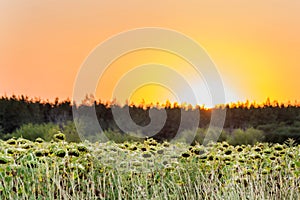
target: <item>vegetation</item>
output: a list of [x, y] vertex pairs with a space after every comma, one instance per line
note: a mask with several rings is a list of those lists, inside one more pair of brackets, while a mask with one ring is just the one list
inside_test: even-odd
[[22, 138], [0, 141], [0, 199], [147, 199], [291, 199], [300, 199], [300, 145], [296, 146], [292, 139], [286, 144], [279, 144], [257, 143], [253, 146], [247, 145], [232, 146], [225, 142], [219, 143], [210, 143], [207, 147], [197, 144], [191, 146], [181, 143], [171, 144], [167, 142], [159, 143], [151, 138], [142, 142], [106, 143], [69, 143], [65, 141], [62, 132], [52, 136], [57, 142], [48, 142], [38, 139], [34, 142]]
[[[88, 104], [83, 104], [75, 108], [79, 110], [92, 109], [91, 105], [95, 105], [98, 120], [105, 134], [110, 141], [105, 143], [82, 141], [77, 133], [72, 114], [72, 106], [69, 100], [61, 102], [57, 99], [54, 103], [44, 102], [38, 99], [30, 100], [26, 97], [0, 97], [0, 132], [2, 140], [0, 140], [0, 199], [300, 199], [300, 105], [285, 105], [267, 101], [264, 105], [247, 104], [239, 104], [221, 106], [211, 109], [187, 107], [182, 111], [179, 105], [167, 103], [160, 109], [165, 109], [167, 113], [167, 119], [163, 128], [151, 138], [143, 139], [134, 137], [121, 131], [115, 123], [110, 106], [115, 106], [119, 109], [129, 108], [132, 119], [139, 125], [144, 126], [150, 121], [149, 114], [150, 109], [159, 109], [151, 106], [142, 106], [127, 105], [123, 107], [94, 101]], [[206, 146], [201, 145], [208, 131], [213, 135], [217, 133], [215, 129], [208, 129], [212, 112], [219, 109], [226, 109], [227, 114], [224, 128], [217, 143], [210, 143]], [[198, 108], [200, 112], [199, 126], [195, 134], [188, 126], [183, 128], [182, 137], [175, 140], [174, 135], [178, 130], [182, 112], [195, 112]], [[195, 138], [190, 146], [184, 142], [187, 138]], [[79, 125], [89, 128], [89, 123]], [[139, 131], [139, 135], [145, 134]]]
[[[35, 141], [38, 138], [48, 142], [52, 141], [55, 134], [59, 132], [64, 134], [65, 138], [67, 142], [74, 142], [78, 143], [81, 142], [81, 139], [77, 133], [76, 128], [74, 122], [69, 122], [60, 129], [59, 126], [51, 123], [47, 124], [28, 124], [22, 125], [20, 129], [17, 130], [11, 134], [6, 134], [6, 139], [15, 138], [23, 138], [31, 141]], [[250, 128], [245, 130], [239, 129], [235, 129], [230, 133], [224, 130], [222, 132], [218, 140], [220, 142], [225, 141], [232, 145], [250, 144], [253, 145], [258, 142], [262, 142], [265, 140], [263, 132], [257, 129]], [[182, 137], [171, 141], [175, 142], [190, 143], [184, 139], [188, 138], [194, 138], [191, 145], [199, 144], [203, 144], [203, 142], [208, 130], [203, 128], [199, 128], [196, 132], [189, 130], [187, 130], [182, 133]], [[121, 143], [130, 141], [135, 142], [143, 142], [145, 136], [135, 137], [129, 134], [109, 130], [104, 132], [108, 139], [117, 143]], [[214, 131], [214, 128], [208, 131]], [[87, 138], [81, 138], [84, 140]]]
[[58, 132], [63, 131], [66, 138], [66, 141], [71, 142], [81, 142], [80, 138], [77, 133], [76, 128], [74, 123], [70, 121], [69, 121], [61, 127], [63, 128], [61, 129], [60, 129], [59, 125], [53, 123], [33, 124], [31, 123], [22, 125], [19, 129], [10, 134], [5, 134], [3, 138], [4, 139], [9, 139], [13, 137], [16, 138], [22, 138], [34, 141], [38, 138], [40, 138], [46, 141], [50, 141], [52, 140], [54, 135]]
[[[289, 138], [293, 138], [298, 143], [300, 143], [300, 107], [298, 103], [290, 104], [281, 104], [267, 100], [264, 104], [260, 105], [248, 102], [226, 105], [208, 109], [199, 106], [194, 109], [190, 106], [186, 107], [186, 112], [191, 112], [199, 108], [200, 114], [199, 128], [203, 130], [209, 126], [212, 111], [225, 108], [227, 112], [224, 127], [224, 131], [231, 137], [241, 141], [244, 137], [246, 143], [255, 143], [255, 141], [260, 141], [276, 143], [282, 143]], [[32, 139], [39, 137], [48, 140], [53, 136], [50, 129], [59, 127], [60, 131], [65, 133], [68, 141], [80, 142], [80, 139], [76, 133], [72, 114], [72, 104], [68, 99], [60, 102], [57, 98], [54, 103], [41, 101], [40, 99], [31, 99], [23, 96], [19, 97], [14, 96], [10, 97], [0, 97], [0, 138], [5, 139], [9, 138], [13, 135], [18, 136], [22, 135], [25, 138]], [[108, 103], [94, 101], [91, 97], [86, 99], [85, 104], [76, 107], [79, 111], [93, 108], [90, 105], [95, 105], [98, 120], [102, 129], [108, 133], [111, 133], [120, 137], [124, 137], [121, 131], [116, 124], [112, 114], [111, 105], [122, 109], [129, 107], [132, 119], [139, 125], [144, 126], [150, 121], [149, 114], [149, 109], [158, 109], [152, 106], [142, 105], [138, 106], [132, 105], [126, 105], [122, 107]], [[168, 102], [160, 109], [165, 109], [167, 113], [167, 119], [164, 127], [153, 138], [159, 141], [169, 140], [173, 138], [178, 129], [180, 122], [182, 112], [179, 105]], [[253, 141], [249, 141], [240, 132], [252, 128], [262, 131], [263, 136], [247, 136], [255, 138]], [[27, 130], [32, 135], [27, 137], [24, 131], [27, 129], [49, 129], [49, 136], [43, 135], [45, 131], [34, 132]], [[188, 133], [188, 124], [185, 128]], [[259, 132], [252, 131], [254, 135]], [[241, 145], [241, 142], [236, 143]], [[239, 133], [238, 129], [241, 129]]]

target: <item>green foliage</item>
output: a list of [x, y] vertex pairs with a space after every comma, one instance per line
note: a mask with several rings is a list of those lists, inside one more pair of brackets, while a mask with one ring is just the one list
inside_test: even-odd
[[[252, 127], [263, 131], [267, 142], [278, 142], [282, 143], [289, 138], [293, 138], [298, 143], [300, 143], [300, 105], [285, 105], [267, 100], [266, 104], [260, 105], [245, 103], [247, 104], [240, 103], [222, 106], [212, 109], [207, 109], [199, 107], [200, 115], [199, 128], [207, 128], [210, 123], [212, 111], [226, 108], [226, 117], [224, 127], [228, 132], [239, 128], [243, 130]], [[79, 120], [73, 118], [72, 111], [72, 106], [70, 100], [60, 101], [57, 98], [54, 103], [48, 102], [43, 102], [37, 98], [33, 100], [23, 96], [18, 97], [13, 96], [11, 97], [0, 97], [0, 139], [7, 139], [13, 136], [11, 133], [15, 133], [22, 125], [31, 123], [33, 124], [52, 123], [58, 125], [66, 136], [66, 141], [81, 142], [72, 120]], [[93, 108], [89, 105], [79, 105], [75, 108], [80, 113], [82, 113], [80, 121], [84, 123], [78, 123], [80, 130], [80, 134], [86, 139], [93, 141], [98, 141], [104, 138], [95, 133], [99, 131], [90, 117], [84, 115], [86, 110], [95, 109], [100, 126], [105, 131], [117, 133], [122, 132], [115, 122], [111, 107], [106, 104], [87, 99], [88, 102], [93, 102]], [[184, 111], [177, 107], [171, 108], [169, 104], [165, 110], [167, 113], [167, 118], [163, 128], [156, 134], [155, 138], [159, 141], [170, 140], [175, 137], [182, 114], [192, 118], [196, 112], [188, 108]], [[143, 109], [143, 107], [131, 106], [126, 105], [122, 107], [118, 105], [113, 105], [115, 108], [120, 110], [129, 108], [132, 120], [140, 126], [144, 126], [151, 122], [149, 115], [150, 109], [155, 109], [161, 112], [163, 108], [159, 109], [154, 107]], [[187, 120], [183, 127], [182, 125], [182, 130], [188, 132], [185, 134], [191, 134], [188, 129], [195, 128], [188, 123], [194, 120]], [[120, 134], [116, 134], [115, 139], [117, 141], [119, 137], [127, 140], [126, 136]], [[202, 132], [196, 140], [200, 141], [203, 137]], [[184, 141], [185, 137], [180, 139]], [[216, 134], [212, 133], [212, 137]], [[225, 137], [220, 140], [225, 140]], [[221, 134], [226, 136], [228, 134]]]
[[244, 131], [245, 130], [238, 129], [234, 130], [230, 136], [228, 138], [228, 142], [233, 145], [250, 144], [252, 145], [258, 142], [260, 142], [264, 141], [264, 135], [262, 131], [253, 128], [249, 128]]
[[75, 143], [81, 142], [81, 140], [77, 132], [76, 127], [74, 122], [70, 121], [68, 121], [63, 127], [63, 133], [64, 133], [66, 137], [66, 141], [71, 142], [77, 142]]
[[113, 131], [109, 130], [108, 131], [104, 131], [104, 134], [108, 139], [117, 143], [130, 142], [144, 141], [143, 140], [144, 136], [140, 133], [121, 133], [117, 131]]
[[[199, 144], [203, 144], [205, 138], [209, 141], [209, 140], [214, 141], [221, 142], [226, 140], [228, 133], [224, 130], [221, 131], [221, 134], [218, 133], [220, 132], [216, 130], [218, 129], [212, 128], [210, 130], [203, 128], [198, 128], [196, 132], [191, 130], [184, 130], [180, 137], [175, 140], [177, 142], [191, 143], [191, 141], [193, 145], [197, 143]], [[209, 135], [208, 137], [207, 135], [208, 133]], [[206, 137], [207, 136], [207, 139]]]
[[292, 125], [291, 123], [290, 125], [283, 122], [282, 122], [278, 124], [271, 124], [261, 125], [257, 127], [259, 129], [263, 131], [265, 135], [265, 141], [267, 142], [278, 143], [282, 143], [288, 139], [290, 138], [294, 139], [296, 143], [299, 143], [300, 141], [300, 122], [298, 121], [294, 121]]
[[[58, 126], [51, 124], [36, 125], [30, 124], [22, 126], [17, 132], [12, 135], [16, 137], [21, 137], [31, 140], [38, 138], [42, 138], [47, 141], [50, 141], [51, 139], [60, 140], [65, 140], [69, 142], [81, 142], [80, 137], [78, 136], [76, 128], [73, 122], [69, 122], [63, 126], [63, 132], [64, 138], [59, 139], [55, 138], [63, 134], [59, 130]], [[222, 130], [221, 135], [213, 128], [209, 129], [209, 136], [212, 137], [212, 140], [217, 140], [218, 142], [227, 141], [232, 145], [245, 144], [254, 144], [257, 142], [261, 142], [265, 139], [262, 131], [251, 128], [247, 129], [244, 131], [240, 129], [236, 129], [231, 133]], [[195, 143], [202, 144], [208, 132], [207, 129], [200, 128], [195, 132], [191, 130], [187, 130], [181, 133], [179, 137], [177, 136], [174, 141], [179, 142], [197, 144]], [[108, 139], [118, 143], [129, 141], [143, 141], [144, 136], [140, 133], [136, 133], [128, 134], [122, 133], [115, 131], [105, 131], [104, 134]]]
[[59, 129], [58, 125], [52, 124], [53, 123], [43, 124], [33, 124], [29, 123], [29, 124], [22, 125], [21, 127], [14, 132], [12, 134], [13, 137], [20, 137], [33, 141], [38, 138], [41, 138], [45, 140], [46, 141], [50, 141], [57, 132], [58, 134]]

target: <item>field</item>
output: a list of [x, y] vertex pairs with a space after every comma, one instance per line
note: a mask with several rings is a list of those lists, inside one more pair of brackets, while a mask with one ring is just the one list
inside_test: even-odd
[[151, 139], [140, 142], [126, 142], [117, 144], [113, 142], [101, 143], [68, 143], [64, 141], [64, 135], [57, 134], [54, 142], [44, 142], [41, 138], [33, 142], [23, 139], [10, 139], [6, 141], [0, 141], [0, 199], [300, 199], [300, 145], [295, 145], [292, 140], [284, 145], [276, 144], [258, 143], [252, 146], [248, 145], [231, 146], [226, 143], [211, 143], [206, 147], [200, 145], [190, 146], [179, 143], [174, 144], [166, 142], [158, 143]]

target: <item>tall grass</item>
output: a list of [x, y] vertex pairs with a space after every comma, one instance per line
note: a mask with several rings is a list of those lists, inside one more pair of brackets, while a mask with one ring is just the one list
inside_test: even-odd
[[1, 141], [0, 154], [0, 199], [7, 199], [299, 199], [300, 185], [300, 146], [274, 145], [259, 143], [253, 146], [248, 145], [232, 146], [224, 143], [211, 144], [207, 147], [196, 145], [192, 147], [182, 144], [158, 143], [151, 139], [144, 142], [128, 142], [117, 144], [112, 142], [91, 144], [87, 143], [74, 144], [62, 141], [53, 143], [44, 142], [39, 143], [21, 139]]

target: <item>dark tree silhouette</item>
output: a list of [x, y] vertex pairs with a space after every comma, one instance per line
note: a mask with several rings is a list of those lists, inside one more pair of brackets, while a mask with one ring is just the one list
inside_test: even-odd
[[[226, 105], [213, 108], [216, 110], [225, 108], [227, 113], [224, 126], [224, 129], [229, 132], [239, 128], [245, 130], [252, 127], [263, 131], [266, 136], [266, 141], [271, 142], [282, 142], [288, 138], [293, 138], [300, 143], [300, 106], [296, 104], [281, 104], [275, 101], [271, 103], [268, 99], [264, 104], [260, 105], [254, 104], [250, 104], [249, 102]], [[53, 103], [35, 98], [30, 100], [27, 96], [18, 97], [14, 95], [10, 97], [5, 96], [0, 98], [0, 132], [2, 135], [13, 132], [24, 124], [33, 123], [31, 124], [53, 123], [62, 126], [73, 120], [72, 111], [72, 105], [70, 100], [61, 101], [57, 98]], [[150, 109], [158, 109], [152, 105], [148, 106], [142, 105], [138, 106], [132, 105], [126, 105], [123, 107], [109, 103], [105, 103], [96, 101], [87, 97], [86, 103], [76, 107], [79, 110], [91, 109], [93, 104], [95, 106], [97, 117], [102, 129], [105, 130], [110, 130], [122, 133], [114, 120], [112, 113], [111, 106], [114, 106], [119, 109], [125, 109], [129, 108], [132, 119], [135, 123], [141, 126], [145, 126], [150, 123], [149, 113]], [[153, 137], [158, 140], [170, 139], [174, 137], [178, 130], [180, 123], [181, 115], [194, 112], [190, 106], [183, 111], [178, 104], [172, 104], [166, 101], [165, 108], [167, 115], [167, 119], [164, 127]], [[199, 128], [206, 128], [209, 126], [212, 110], [197, 106], [196, 109], [200, 110], [200, 115]], [[187, 122], [186, 130], [190, 128]]]

